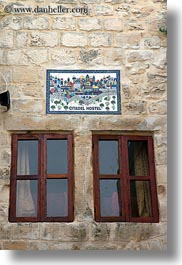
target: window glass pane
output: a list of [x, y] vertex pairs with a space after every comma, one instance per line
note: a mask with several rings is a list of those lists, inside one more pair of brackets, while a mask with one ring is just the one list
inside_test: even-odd
[[67, 140], [47, 140], [47, 174], [62, 174], [67, 173], [68, 164], [67, 157]]
[[149, 169], [148, 152], [148, 148], [147, 141], [128, 141], [128, 146], [129, 164], [129, 172], [130, 176], [145, 176], [149, 175]]
[[119, 170], [118, 155], [118, 141], [116, 140], [100, 140], [99, 143], [99, 164], [100, 174], [119, 174]]
[[19, 140], [18, 143], [18, 157], [17, 174], [20, 175], [37, 175], [38, 173], [38, 140]]
[[110, 180], [103, 179], [105, 180], [100, 180], [100, 199], [101, 211], [101, 215], [102, 217], [107, 216], [120, 216], [121, 213], [120, 204], [119, 202], [121, 197], [120, 194], [120, 180], [118, 179], [108, 179]]
[[68, 216], [68, 180], [66, 179], [47, 179], [47, 216], [50, 217], [59, 217]]
[[36, 217], [37, 215], [37, 180], [19, 180], [17, 181], [16, 200], [16, 217]]
[[130, 184], [131, 202], [132, 217], [151, 217], [152, 215], [151, 193], [150, 185], [150, 181], [131, 181]]

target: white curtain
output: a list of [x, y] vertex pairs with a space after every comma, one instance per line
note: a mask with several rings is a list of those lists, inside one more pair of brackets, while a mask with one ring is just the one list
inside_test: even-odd
[[[16, 207], [16, 216], [19, 217], [27, 217], [36, 216], [36, 211], [31, 192], [30, 184], [30, 180], [18, 180], [17, 183], [17, 188]], [[18, 156], [18, 165], [17, 174], [20, 175], [29, 175], [30, 173], [29, 154], [29, 145], [25, 140], [24, 143], [19, 149]]]

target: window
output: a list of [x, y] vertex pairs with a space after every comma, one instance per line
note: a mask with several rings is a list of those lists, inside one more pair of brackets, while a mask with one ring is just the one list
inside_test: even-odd
[[152, 137], [148, 136], [125, 136], [115, 135], [111, 136], [107, 135], [93, 135], [93, 159], [94, 181], [94, 191], [95, 213], [95, 217], [96, 221], [112, 221], [135, 222], [158, 222], [159, 220], [156, 186], [155, 178], [153, 144]]
[[10, 222], [40, 222], [63, 221], [73, 221], [73, 140], [71, 134], [37, 134], [35, 135], [27, 134], [12, 135], [12, 156], [10, 202]]

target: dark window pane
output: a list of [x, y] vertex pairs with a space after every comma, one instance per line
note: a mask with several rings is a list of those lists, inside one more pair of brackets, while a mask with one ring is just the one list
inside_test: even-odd
[[37, 175], [38, 173], [38, 140], [19, 140], [18, 143], [18, 160], [17, 171], [17, 175]]
[[105, 180], [100, 180], [100, 199], [101, 211], [101, 215], [102, 217], [107, 216], [120, 216], [121, 211], [119, 202], [121, 197], [120, 194], [120, 181], [117, 179], [112, 179], [114, 180], [108, 179], [110, 180], [103, 179]]
[[129, 163], [129, 172], [130, 176], [145, 176], [149, 175], [149, 169], [148, 152], [148, 148], [147, 141], [128, 141], [128, 145]]
[[36, 217], [37, 215], [37, 180], [18, 180], [17, 182], [16, 201], [16, 217]]
[[151, 195], [150, 181], [131, 181], [130, 184], [131, 202], [132, 217], [151, 217], [152, 215]]
[[67, 157], [67, 140], [47, 140], [47, 174], [62, 174], [67, 173], [68, 164]]
[[99, 143], [99, 162], [100, 174], [119, 174], [119, 170], [118, 155], [118, 141], [116, 140], [100, 140]]
[[50, 217], [60, 217], [67, 216], [68, 214], [68, 180], [66, 179], [47, 179], [47, 216]]

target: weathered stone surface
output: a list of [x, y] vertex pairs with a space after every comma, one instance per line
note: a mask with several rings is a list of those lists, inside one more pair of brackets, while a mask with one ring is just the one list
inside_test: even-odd
[[43, 225], [42, 234], [42, 239], [45, 240], [59, 240], [60, 242], [69, 241], [73, 242], [76, 241], [84, 241], [87, 239], [88, 235], [88, 228], [83, 224], [78, 224], [80, 223], [72, 225], [73, 224], [57, 224], [53, 225], [51, 224], [47, 224]]
[[44, 48], [45, 49], [27, 49], [25, 53], [25, 54], [27, 57], [29, 61], [29, 63], [36, 64], [36, 65], [40, 65], [40, 64], [48, 62], [48, 50]]
[[45, 47], [53, 47], [58, 46], [59, 41], [58, 40], [58, 33], [56, 32], [33, 32], [32, 34], [31, 32], [30, 46]]
[[13, 78], [14, 82], [21, 83], [25, 83], [29, 82], [33, 83], [37, 81], [38, 80], [38, 76], [37, 69], [34, 67], [26, 66], [28, 67], [17, 67], [13, 69]]
[[24, 100], [20, 99], [16, 99], [18, 100], [13, 100], [12, 104], [12, 108], [14, 112], [27, 113], [43, 113], [43, 106], [41, 104], [41, 100], [32, 100], [32, 101], [28, 99], [29, 100], [23, 99]]
[[112, 38], [110, 33], [91, 33], [89, 36], [89, 41], [91, 46], [96, 47], [102, 46], [106, 47], [111, 45], [112, 41]]
[[0, 63], [1, 65], [6, 64], [6, 62], [5, 51], [1, 50], [0, 51]]
[[153, 58], [153, 52], [151, 51], [146, 51], [148, 50], [143, 51], [139, 50], [141, 51], [132, 51], [128, 52], [128, 60], [129, 62], [144, 61], [149, 60]]
[[55, 17], [53, 18], [52, 27], [53, 29], [68, 30], [75, 30], [76, 28], [76, 20], [73, 19], [75, 18], [63, 17]]
[[157, 36], [151, 36], [153, 37], [146, 38], [144, 41], [144, 46], [147, 48], [157, 49], [161, 47], [161, 39]]
[[101, 56], [101, 51], [96, 49], [82, 49], [80, 52], [80, 59], [82, 63], [89, 64], [102, 64], [103, 60]]
[[33, 17], [33, 18], [29, 16], [25, 17], [24, 18], [24, 28], [27, 29], [37, 29], [41, 30], [44, 29], [48, 29], [49, 27], [49, 22], [47, 17], [42, 17], [42, 16], [40, 17], [36, 16], [38, 17]]
[[123, 29], [122, 20], [119, 18], [107, 18], [105, 19], [104, 20], [104, 29], [106, 30], [119, 31], [123, 31]]
[[73, 49], [68, 49], [64, 48], [66, 49], [61, 48], [61, 49], [52, 50], [51, 53], [51, 58], [54, 64], [57, 65], [71, 65], [75, 64], [78, 58], [78, 54], [77, 52], [72, 50]]
[[21, 49], [16, 50], [18, 49], [14, 50], [12, 50], [8, 51], [7, 56], [7, 64], [10, 65], [28, 65], [29, 63], [29, 61], [27, 57]]
[[130, 33], [126, 32], [128, 33], [122, 32], [124, 33], [115, 33], [114, 38], [114, 43], [115, 47], [127, 48], [134, 49], [138, 49], [140, 47], [141, 35], [140, 33]]
[[17, 16], [7, 16], [7, 17], [5, 16], [4, 18], [0, 20], [0, 30], [7, 29], [17, 30], [21, 30], [23, 26], [22, 18]]
[[62, 45], [70, 47], [82, 47], [87, 45], [87, 37], [84, 33], [70, 32], [66, 32], [62, 34]]
[[0, 48], [13, 48], [13, 43], [14, 39], [13, 35], [13, 31], [10, 31], [0, 30], [0, 37], [1, 35], [0, 42]]
[[19, 47], [26, 47], [28, 44], [28, 33], [26, 32], [17, 32], [16, 35], [16, 46]]
[[142, 113], [146, 112], [146, 102], [144, 101], [134, 101], [136, 102], [131, 102], [124, 104], [124, 106], [126, 110], [124, 111], [126, 115], [127, 114], [138, 114], [138, 115]]
[[104, 65], [111, 66], [117, 66], [121, 65], [120, 66], [124, 64], [124, 61], [123, 50], [118, 48], [116, 48], [111, 50], [109, 49], [110, 50], [106, 49], [108, 50], [103, 50], [104, 58]]
[[165, 100], [161, 101], [158, 101], [154, 102], [149, 106], [149, 110], [151, 113], [155, 113], [166, 114], [167, 112], [167, 101]]
[[96, 5], [94, 8], [94, 14], [97, 16], [102, 15], [106, 16], [107, 15], [113, 15], [114, 9], [112, 6], [102, 5]]
[[90, 31], [93, 30], [97, 30], [101, 29], [102, 25], [101, 27], [101, 20], [96, 18], [80, 18], [79, 23], [80, 30]]

